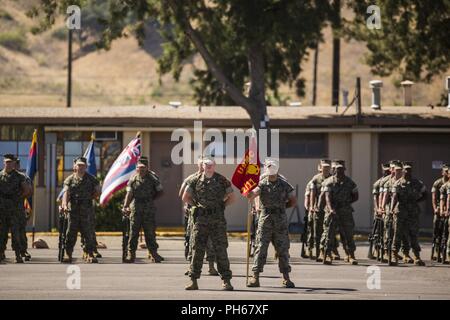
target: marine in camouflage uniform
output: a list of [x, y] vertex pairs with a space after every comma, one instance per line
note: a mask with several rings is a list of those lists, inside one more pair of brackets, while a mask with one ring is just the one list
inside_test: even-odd
[[135, 261], [139, 235], [139, 232], [143, 227], [146, 245], [149, 251], [148, 258], [154, 262], [158, 263], [164, 260], [157, 252], [158, 246], [156, 239], [156, 224], [155, 220], [156, 208], [154, 204], [154, 200], [162, 195], [163, 187], [159, 179], [156, 174], [148, 170], [148, 159], [145, 157], [141, 157], [138, 162], [137, 167], [137, 174], [131, 177], [126, 188], [127, 192], [124, 204], [124, 209], [126, 213], [130, 213], [130, 237], [128, 246], [129, 250], [125, 262], [132, 263]]
[[[374, 224], [377, 217], [381, 217], [382, 220], [383, 218], [383, 225], [385, 224], [385, 221], [383, 215], [385, 211], [386, 210], [382, 210], [382, 205], [383, 189], [382, 185], [385, 178], [390, 176], [390, 163], [386, 163], [381, 165], [382, 170], [383, 172], [383, 176], [376, 181], [373, 185], [372, 191], [374, 207]], [[372, 252], [369, 252], [369, 258], [372, 259], [374, 258]], [[382, 229], [385, 230], [384, 225]]]
[[95, 233], [92, 216], [94, 215], [93, 201], [100, 193], [100, 185], [98, 179], [86, 172], [86, 158], [80, 157], [76, 159], [77, 172], [70, 175], [64, 182], [64, 192], [62, 204], [63, 212], [67, 214], [68, 220], [66, 238], [66, 251], [63, 260], [65, 262], [71, 263], [73, 250], [77, 240], [78, 231], [85, 240], [85, 247], [88, 254], [87, 263], [98, 263], [97, 259], [94, 255], [94, 251], [96, 244], [92, 235]]
[[[321, 254], [324, 254], [325, 247], [329, 242], [333, 248], [337, 228], [339, 231], [346, 255], [345, 261], [349, 262], [354, 265], [358, 263], [354, 255], [356, 247], [353, 237], [354, 233], [354, 223], [352, 203], [358, 200], [358, 190], [356, 185], [353, 180], [345, 175], [345, 162], [341, 160], [336, 160], [335, 165], [336, 175], [330, 177], [323, 182], [323, 190], [326, 202], [324, 224], [324, 230], [321, 243]], [[326, 254], [325, 264], [332, 264], [332, 259]], [[331, 223], [333, 218], [335, 222]]]
[[331, 161], [327, 159], [324, 159], [320, 161], [319, 167], [320, 173], [316, 175], [312, 178], [308, 184], [307, 188], [309, 189], [310, 205], [309, 211], [312, 222], [311, 227], [311, 238], [308, 242], [310, 246], [309, 249], [309, 254], [312, 260], [313, 248], [317, 249], [315, 254], [317, 262], [322, 262], [323, 257], [320, 257], [319, 250], [320, 252], [320, 244], [321, 238], [323, 231], [323, 225], [325, 213], [325, 202], [319, 200], [321, 194], [322, 186], [325, 180], [330, 177], [330, 169]]
[[227, 235], [227, 226], [224, 214], [225, 207], [233, 201], [233, 190], [230, 182], [226, 178], [215, 171], [215, 163], [213, 159], [209, 158], [205, 158], [203, 163], [204, 167], [204, 172], [196, 176], [189, 183], [182, 197], [183, 201], [192, 205], [192, 220], [193, 224], [192, 233], [192, 257], [190, 265], [189, 276], [191, 280], [189, 284], [184, 288], [187, 290], [198, 290], [198, 285], [197, 281], [200, 277], [208, 239], [211, 238], [216, 255], [217, 266], [219, 274], [223, 282], [222, 286], [223, 290], [234, 290], [229, 280], [233, 277], [230, 268], [230, 264], [227, 253], [228, 242]]
[[[21, 237], [21, 250], [20, 248], [21, 255], [25, 260], [26, 261], [30, 261], [31, 259], [31, 255], [27, 252], [28, 246], [28, 241], [26, 231], [26, 227], [29, 217], [29, 215], [24, 205], [25, 196], [19, 203], [19, 210], [23, 212], [24, 213], [20, 215], [20, 232], [19, 230]], [[25, 177], [25, 180], [30, 190], [33, 190], [32, 185], [31, 179], [24, 173], [20, 172], [20, 160], [16, 158], [16, 170]]]
[[[190, 240], [187, 242], [188, 248], [187, 260], [190, 262], [192, 259], [192, 249], [193, 243], [191, 234], [193, 226], [193, 221], [191, 211], [191, 206], [188, 204], [186, 204], [185, 215], [186, 222], [186, 226], [185, 230], [186, 234], [185, 237]], [[206, 253], [206, 261], [208, 261], [209, 267], [208, 274], [215, 276], [219, 275], [218, 271], [214, 268], [214, 263], [216, 260], [214, 248], [212, 242], [211, 237], [209, 237], [207, 242]], [[179, 196], [181, 197], [192, 179], [193, 179], [203, 171], [203, 167], [202, 163], [204, 158], [200, 157], [198, 161], [198, 171], [188, 176], [183, 182], [179, 192]], [[189, 270], [185, 272], [185, 275], [189, 275]]]
[[392, 204], [391, 208], [393, 209], [395, 219], [397, 219], [394, 241], [393, 251], [398, 251], [400, 238], [409, 237], [414, 256], [414, 264], [424, 266], [425, 264], [420, 257], [420, 253], [421, 249], [418, 241], [420, 208], [417, 202], [425, 200], [426, 188], [421, 181], [411, 176], [411, 172], [412, 166], [411, 162], [403, 162], [403, 177], [394, 183], [391, 191], [393, 195]]
[[5, 253], [8, 237], [9, 230], [11, 230], [12, 247], [15, 254], [17, 263], [24, 263], [21, 255], [22, 243], [21, 225], [24, 212], [20, 204], [24, 197], [29, 195], [31, 191], [24, 175], [15, 170], [15, 157], [9, 153], [4, 156], [4, 168], [0, 172], [0, 261], [5, 260]]
[[268, 175], [262, 178], [257, 187], [249, 194], [249, 198], [252, 199], [259, 195], [259, 205], [261, 212], [259, 217], [257, 235], [257, 246], [254, 257], [254, 263], [252, 269], [253, 273], [252, 277], [247, 285], [249, 287], [260, 287], [259, 274], [263, 272], [264, 266], [266, 264], [268, 247], [271, 241], [274, 245], [278, 258], [279, 271], [283, 276], [283, 286], [287, 288], [294, 288], [295, 284], [290, 279], [289, 274], [291, 270], [289, 263], [289, 252], [290, 244], [288, 230], [288, 225], [286, 215], [286, 207], [293, 207], [296, 203], [296, 199], [294, 189], [287, 181], [278, 175], [278, 162], [274, 160], [267, 160], [265, 164], [265, 168]]
[[[383, 191], [382, 198], [380, 195], [380, 210], [383, 210], [384, 221], [386, 227], [391, 218], [394, 224], [391, 206], [392, 194], [391, 190], [395, 181], [395, 170], [403, 170], [403, 166], [401, 160], [391, 160], [390, 162], [391, 174], [383, 179], [380, 184], [380, 191]], [[401, 247], [398, 248], [398, 251], [395, 251], [394, 254], [397, 260], [403, 259], [404, 263], [413, 263], [413, 259], [409, 256], [410, 247], [410, 243], [408, 235], [406, 234], [402, 234], [401, 243]], [[385, 252], [386, 256], [382, 258], [382, 262], [388, 262], [387, 252], [388, 242], [387, 232], [389, 231], [385, 227], [385, 239], [384, 243], [385, 247]], [[399, 254], [400, 250], [403, 252], [403, 258]]]
[[[433, 183], [431, 190], [432, 197], [433, 215], [433, 239], [440, 239], [440, 235], [436, 234], [440, 231], [438, 226], [445, 221], [445, 215], [442, 213], [445, 211], [445, 207], [441, 207], [441, 191], [443, 193], [442, 198], [444, 198], [446, 193], [443, 187], [449, 180], [448, 175], [448, 166], [444, 165], [442, 169], [442, 176]], [[435, 253], [433, 250], [431, 259], [435, 261], [437, 257], [433, 254]], [[441, 244], [437, 243], [435, 244], [438, 246]]]
[[[448, 220], [450, 215], [450, 179], [449, 181], [442, 186], [440, 190], [441, 198], [441, 208], [443, 208], [441, 211], [441, 215], [447, 218], [447, 222]], [[450, 264], [450, 235], [449, 237], [450, 231], [450, 223], [448, 223], [447, 236], [448, 240], [447, 245], [447, 256], [448, 256], [445, 262], [446, 264]], [[447, 174], [450, 178], [450, 169]], [[450, 168], [450, 165], [447, 166]]]

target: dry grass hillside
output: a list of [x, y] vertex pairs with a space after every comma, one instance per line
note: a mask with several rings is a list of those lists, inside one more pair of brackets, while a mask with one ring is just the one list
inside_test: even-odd
[[[156, 58], [160, 52], [161, 39], [155, 31], [149, 33], [145, 48], [140, 48], [133, 37], [116, 40], [109, 51], [83, 51], [78, 40], [74, 44], [73, 81], [73, 106], [82, 106], [154, 104], [159, 103], [166, 104], [171, 100], [179, 100], [186, 104], [194, 104], [189, 80], [192, 75], [192, 61], [187, 65], [179, 82], [175, 82], [170, 75], [164, 76], [159, 83]], [[67, 43], [65, 39], [63, 20], [61, 20], [50, 30], [42, 34], [33, 35], [28, 31], [35, 23], [24, 14], [31, 1], [0, 0], [0, 106], [47, 106], [64, 107], [65, 101], [67, 70]], [[341, 44], [341, 89], [348, 89], [352, 98], [356, 76], [360, 76], [362, 80], [363, 105], [371, 104], [368, 80], [380, 78], [371, 75], [369, 67], [363, 63], [363, 57], [366, 51], [364, 44], [352, 42]], [[318, 79], [318, 91], [317, 104], [323, 106], [329, 105], [331, 101], [331, 30], [325, 30], [324, 43], [320, 45]], [[437, 78], [430, 84], [416, 84], [414, 91], [414, 105], [425, 105], [438, 103], [444, 90], [445, 74]], [[284, 86], [281, 90], [283, 96], [289, 101], [301, 101], [303, 105], [311, 105], [312, 75], [312, 56], [303, 66], [304, 72], [302, 76], [306, 79], [306, 97], [296, 97], [294, 89]], [[382, 79], [384, 83], [382, 98], [384, 105], [402, 105], [402, 90], [394, 85], [399, 82], [395, 76]], [[192, 59], [197, 66], [204, 65], [198, 56]]]

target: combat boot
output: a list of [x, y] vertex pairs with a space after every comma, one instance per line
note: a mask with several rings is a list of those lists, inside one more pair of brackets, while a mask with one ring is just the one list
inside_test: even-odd
[[447, 256], [447, 258], [443, 263], [447, 265], [450, 264], [450, 252]]
[[328, 254], [329, 255], [324, 256], [323, 264], [330, 265], [332, 264], [332, 256]]
[[315, 258], [313, 254], [313, 250], [312, 249], [308, 249], [308, 257], [312, 260], [316, 259]]
[[353, 251], [351, 254], [350, 252], [349, 258], [349, 262], [353, 265], [358, 265], [358, 262], [354, 255]]
[[222, 285], [222, 290], [227, 291], [233, 291], [234, 289], [232, 285], [231, 284], [230, 279], [224, 279]]
[[414, 264], [418, 266], [425, 266], [425, 264], [423, 260], [421, 260], [420, 255], [418, 252], [414, 252]]
[[98, 258], [102, 258], [102, 256], [97, 250], [96, 248], [94, 251], [94, 257]]
[[393, 266], [397, 266], [398, 264], [398, 259], [399, 261], [398, 257], [399, 257], [397, 253], [394, 251], [392, 254], [392, 259], [390, 264], [388, 265]]
[[316, 262], [323, 262], [324, 256], [324, 249], [321, 249], [320, 252], [319, 256], [316, 258]]
[[381, 258], [381, 262], [384, 263], [388, 263], [388, 254], [387, 250], [385, 250]]
[[282, 285], [284, 288], [295, 288], [295, 284], [291, 281], [288, 273], [284, 273], [286, 274], [283, 274], [283, 278]]
[[183, 274], [187, 276], [188, 276], [190, 271], [190, 269], [189, 269]]
[[403, 260], [404, 263], [407, 264], [411, 264], [415, 261], [410, 257], [409, 253], [404, 253]]
[[338, 251], [337, 248], [335, 248], [332, 250], [332, 254], [333, 260], [340, 260], [340, 256]]
[[215, 269], [214, 265], [214, 261], [209, 261], [209, 269], [208, 271], [209, 275], [216, 276], [220, 275], [219, 274], [217, 270]]
[[86, 263], [98, 263], [98, 261], [96, 257], [95, 257], [93, 253], [89, 253], [87, 259], [86, 258]]
[[136, 256], [135, 251], [128, 251], [127, 255], [125, 259], [125, 263], [133, 263], [135, 262]]
[[185, 286], [185, 290], [197, 290], [199, 289], [197, 281], [197, 279], [191, 277], [190, 279], [191, 279], [189, 283]]
[[66, 263], [72, 263], [72, 253], [71, 251], [67, 251], [67, 249], [63, 258], [63, 262]]
[[27, 251], [26, 249], [25, 251], [21, 253], [22, 258], [23, 257], [25, 261], [29, 261], [31, 260], [31, 256]]
[[20, 253], [21, 252], [16, 252], [16, 257], [15, 255], [16, 263], [24, 263], [24, 262]]
[[259, 273], [255, 272], [254, 272], [253, 276], [250, 279], [247, 284], [247, 287], [260, 287], [259, 277]]
[[398, 252], [394, 254], [396, 256], [397, 260], [403, 260], [403, 258]]
[[158, 254], [156, 250], [152, 251], [149, 251], [148, 256], [148, 257], [152, 262], [157, 263], [161, 263], [159, 262], [164, 261], [164, 258]]

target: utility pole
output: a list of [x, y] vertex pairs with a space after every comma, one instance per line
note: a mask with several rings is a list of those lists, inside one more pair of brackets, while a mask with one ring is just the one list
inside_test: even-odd
[[332, 25], [333, 39], [332, 77], [332, 106], [339, 105], [339, 95], [340, 73], [340, 36], [336, 33], [340, 30], [341, 26], [341, 12], [340, 14], [341, 9], [340, 0], [334, 0], [332, 5], [333, 7], [333, 14], [334, 14], [331, 25]]
[[66, 107], [69, 108], [71, 107], [72, 86], [72, 30], [73, 29], [69, 28], [68, 33], [68, 69], [67, 90], [67, 100]]

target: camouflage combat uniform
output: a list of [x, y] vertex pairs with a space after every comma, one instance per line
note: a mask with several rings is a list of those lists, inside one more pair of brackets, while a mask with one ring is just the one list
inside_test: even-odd
[[[395, 230], [397, 223], [403, 224], [407, 221], [400, 219], [400, 223], [396, 220], [395, 216], [390, 217], [393, 214], [391, 206], [391, 202], [393, 194], [392, 189], [394, 185], [398, 180], [391, 176], [388, 176], [388, 179], [385, 179], [384, 182], [380, 182], [383, 189], [383, 192], [387, 193], [389, 201], [386, 202], [384, 222], [386, 226], [388, 221], [391, 217], [393, 225], [394, 233], [395, 238]], [[408, 255], [411, 248], [408, 233], [400, 233], [400, 245], [396, 248], [394, 245], [395, 240], [392, 238], [392, 247], [394, 251], [398, 252], [402, 251], [404, 255]], [[387, 233], [388, 231], [385, 227], [385, 250], [387, 250], [387, 246], [388, 240]], [[403, 225], [398, 228], [403, 228]]]
[[[28, 214], [25, 209], [24, 204], [24, 198], [20, 198], [22, 199], [19, 202], [19, 211], [23, 212], [20, 215], [20, 230], [19, 230], [21, 237], [21, 246], [20, 251], [23, 256], [26, 252], [28, 248], [28, 241], [26, 233], [26, 227], [28, 220]], [[31, 180], [26, 174], [22, 173], [25, 178], [25, 182], [30, 186], [28, 187], [32, 188], [32, 184]]]
[[417, 179], [413, 178], [411, 180], [407, 180], [403, 177], [394, 182], [391, 190], [392, 194], [397, 194], [398, 202], [393, 210], [395, 211], [394, 220], [395, 229], [394, 230], [394, 237], [393, 250], [398, 252], [400, 248], [400, 243], [403, 238], [409, 238], [411, 247], [415, 255], [418, 256], [421, 249], [418, 241], [419, 223], [420, 208], [417, 202], [423, 192], [425, 192], [425, 187], [422, 182]]
[[156, 239], [156, 225], [155, 218], [156, 208], [154, 204], [154, 199], [157, 193], [161, 192], [163, 189], [162, 185], [158, 177], [154, 173], [150, 171], [142, 177], [138, 174], [135, 174], [129, 181], [126, 190], [130, 193], [133, 198], [130, 207], [131, 211], [130, 220], [130, 228], [129, 251], [134, 253], [137, 248], [140, 228], [143, 228], [144, 232], [145, 240], [148, 251], [153, 254], [157, 252], [158, 246]]
[[315, 202], [318, 206], [317, 211], [313, 211], [313, 223], [312, 227], [313, 233], [312, 238], [312, 247], [320, 248], [320, 244], [321, 238], [323, 231], [323, 225], [325, 213], [324, 208], [325, 210], [325, 202], [319, 203], [319, 199], [324, 181], [330, 177], [326, 177], [322, 173], [316, 174], [308, 184], [308, 187], [311, 193], [314, 191], [315, 197]]
[[86, 172], [82, 178], [72, 173], [64, 182], [64, 192], [69, 192], [69, 210], [66, 240], [66, 251], [71, 254], [76, 243], [78, 231], [85, 240], [85, 248], [88, 254], [93, 254], [96, 245], [93, 236], [94, 231], [93, 220], [94, 210], [92, 197], [99, 185], [99, 181], [93, 176]]
[[192, 208], [192, 229], [191, 233], [192, 249], [192, 257], [190, 265], [189, 275], [192, 279], [196, 279], [200, 278], [203, 262], [208, 240], [210, 237], [216, 256], [217, 268], [222, 280], [229, 280], [232, 276], [230, 265], [227, 253], [228, 242], [227, 235], [227, 226], [224, 214], [224, 200], [225, 196], [233, 192], [230, 182], [222, 175], [215, 173], [209, 179], [203, 172], [190, 180], [186, 192], [190, 193], [194, 204]]
[[339, 182], [336, 176], [331, 176], [323, 182], [323, 192], [329, 192], [332, 205], [335, 210], [336, 214], [334, 218], [336, 222], [331, 225], [331, 221], [330, 217], [331, 213], [327, 207], [325, 208], [324, 229], [321, 241], [321, 249], [323, 249], [328, 242], [334, 247], [335, 243], [336, 228], [338, 228], [341, 236], [341, 241], [348, 255], [352, 255], [356, 249], [356, 246], [353, 237], [355, 225], [353, 215], [354, 210], [351, 204], [352, 195], [357, 192], [357, 185], [348, 177], [345, 175], [343, 181]]
[[[192, 206], [188, 205], [188, 209], [186, 212], [187, 216], [188, 214], [187, 221], [186, 233], [189, 238], [189, 249], [187, 259], [189, 261], [191, 261], [192, 257], [192, 248], [193, 244], [192, 237], [193, 221], [191, 211], [191, 207]], [[215, 254], [214, 248], [212, 242], [211, 237], [208, 237], [207, 245], [206, 250], [206, 260], [209, 262], [215, 262], [216, 259]], [[200, 172], [195, 172], [189, 176], [183, 181], [182, 188], [189, 185], [190, 181], [200, 174]]]
[[[445, 185], [446, 185], [448, 181], [445, 181], [443, 177], [441, 177], [434, 182], [431, 189], [431, 193], [435, 193], [436, 208], [440, 208], [440, 203], [441, 197], [446, 200], [446, 190]], [[437, 235], [434, 233], [438, 230], [437, 225], [441, 220], [443, 221], [446, 219], [440, 215], [442, 213], [435, 214], [433, 211], [433, 237], [434, 239]]]
[[289, 264], [289, 252], [290, 244], [288, 232], [288, 225], [285, 210], [288, 199], [295, 196], [293, 187], [284, 179], [279, 177], [273, 182], [269, 180], [269, 177], [264, 177], [259, 183], [258, 187], [253, 192], [259, 192], [260, 206], [261, 211], [258, 223], [257, 238], [257, 247], [255, 251], [254, 262], [252, 271], [256, 273], [262, 273], [266, 262], [268, 247], [271, 241], [273, 242], [278, 258], [279, 271], [284, 274], [290, 272], [291, 268]]
[[[450, 194], [450, 181], [449, 181], [447, 182], [441, 186], [440, 191], [440, 198], [445, 201], [444, 202], [445, 204], [447, 203], [447, 199]], [[450, 223], [448, 223], [447, 236], [448, 240], [447, 245], [447, 253], [450, 257], [450, 235], [449, 237], [450, 231]], [[449, 221], [449, 219], [447, 216], [447, 221]], [[449, 211], [447, 207], [447, 211]]]
[[22, 236], [20, 231], [23, 218], [24, 211], [20, 209], [20, 202], [24, 199], [21, 196], [21, 185], [26, 182], [25, 176], [14, 169], [9, 174], [3, 169], [0, 173], [0, 253], [3, 254], [6, 249], [8, 238], [8, 233], [11, 229], [12, 247], [16, 254], [16, 257], [20, 256]]

